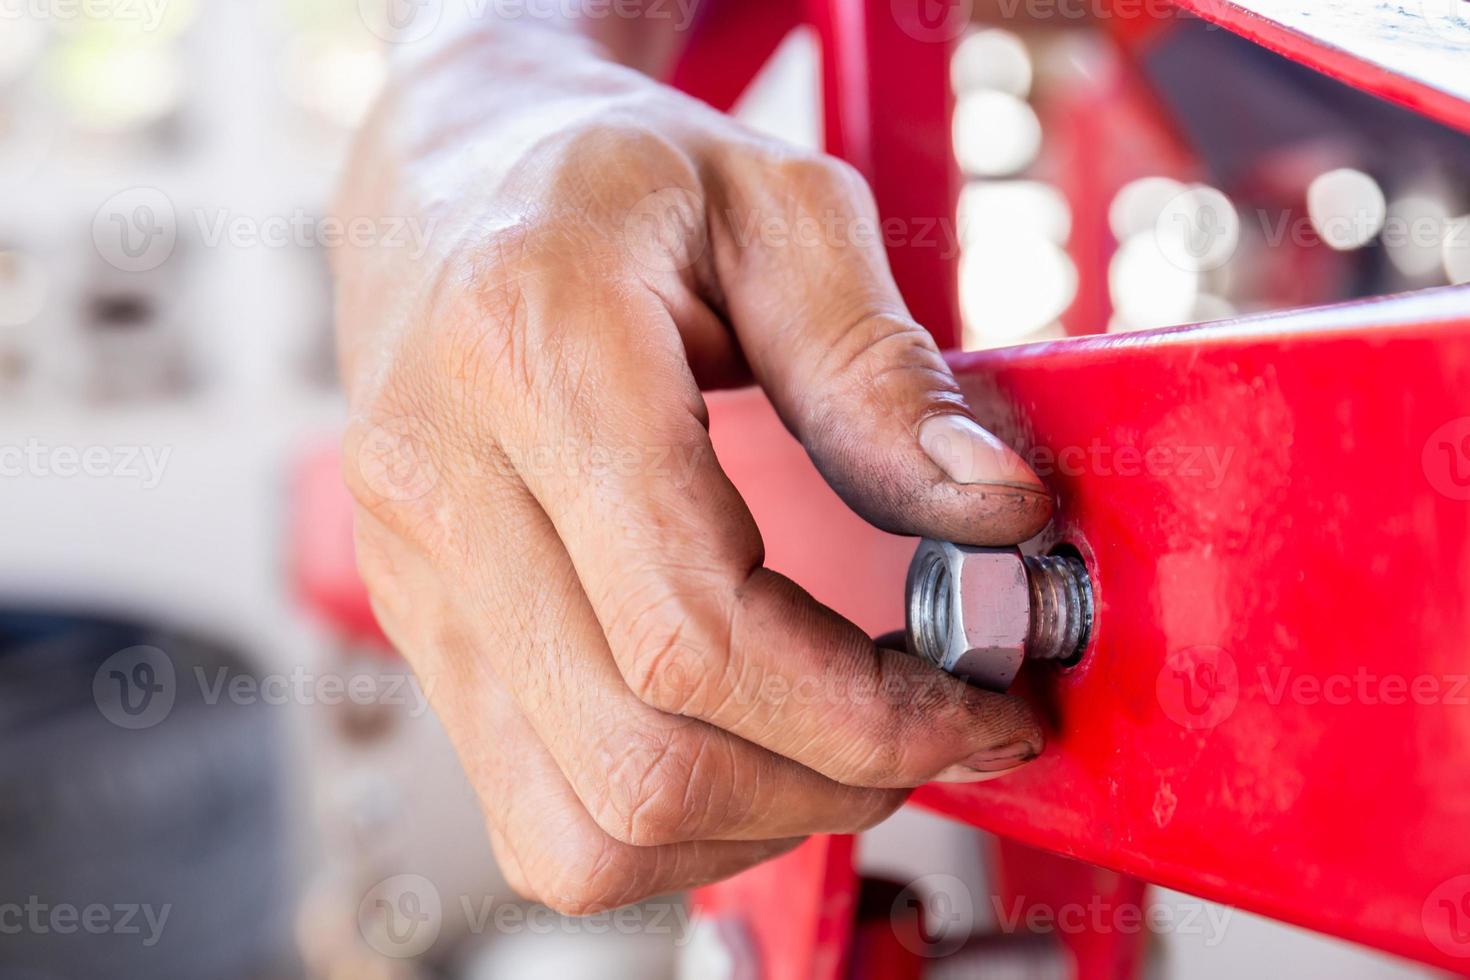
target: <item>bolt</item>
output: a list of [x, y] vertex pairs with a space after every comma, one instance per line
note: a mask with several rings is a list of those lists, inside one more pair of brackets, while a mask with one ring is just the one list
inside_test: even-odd
[[982, 687], [1003, 691], [1009, 687], [1024, 659], [1066, 661], [1082, 655], [1091, 634], [1093, 615], [1092, 587], [1084, 563], [1067, 555], [1024, 556], [1015, 548], [980, 548], [925, 539], [916, 551], [908, 576], [907, 628], [910, 651]]
[[1091, 583], [1084, 563], [1075, 557], [1063, 555], [1028, 556], [1024, 559], [1030, 594], [1030, 624], [1025, 651], [1027, 659], [1048, 660], [1071, 660], [1082, 655], [1090, 636], [1094, 613]]

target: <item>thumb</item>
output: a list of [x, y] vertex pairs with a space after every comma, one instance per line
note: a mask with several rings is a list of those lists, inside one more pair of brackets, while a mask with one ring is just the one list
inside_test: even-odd
[[737, 246], [717, 239], [715, 261], [728, 312], [750, 366], [790, 430], [801, 441], [828, 482], [857, 513], [884, 530], [983, 545], [1014, 544], [1032, 536], [1045, 525], [1052, 511], [1051, 495], [1032, 469], [1013, 451], [974, 420], [953, 375], [929, 333], [911, 319], [892, 279], [881, 239], [857, 230], [879, 227], [872, 199], [861, 177], [844, 165], [823, 157], [800, 167], [743, 195], [744, 208], [777, 207], [775, 221], [760, 216], [750, 227], [778, 230], [782, 224], [824, 230], [820, 235], [763, 234], [744, 238]]

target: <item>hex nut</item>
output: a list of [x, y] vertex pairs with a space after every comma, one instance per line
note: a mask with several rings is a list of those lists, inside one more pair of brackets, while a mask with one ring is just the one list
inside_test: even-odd
[[911, 652], [974, 684], [995, 691], [1007, 690], [1023, 663], [1030, 624], [1030, 593], [1025, 562], [1018, 549], [973, 547], [925, 539], [916, 552], [909, 569], [907, 585], [907, 634]]

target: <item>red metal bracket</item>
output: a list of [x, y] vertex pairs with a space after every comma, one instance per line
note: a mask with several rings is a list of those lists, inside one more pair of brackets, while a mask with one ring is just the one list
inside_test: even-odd
[[[1042, 758], [1015, 775], [984, 785], [927, 787], [917, 798], [927, 806], [1022, 842], [1449, 968], [1470, 966], [1470, 854], [1470, 556], [1470, 289], [1460, 288], [1329, 309], [1140, 335], [1082, 339], [960, 356], [953, 363], [980, 417], [1046, 474], [1062, 503], [1052, 531], [1037, 547], [1066, 540], [1085, 554], [1099, 594], [1094, 648], [1075, 670], [1027, 670], [1021, 688], [1049, 720], [1050, 744]], [[874, 632], [900, 623], [903, 573], [912, 545], [864, 527], [841, 507], [756, 395], [738, 392], [715, 401], [713, 430], [723, 464], [750, 501], [769, 543], [771, 563]]]

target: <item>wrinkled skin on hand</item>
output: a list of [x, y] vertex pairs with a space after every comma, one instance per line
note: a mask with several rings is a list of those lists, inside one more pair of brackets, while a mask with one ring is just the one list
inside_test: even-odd
[[360, 241], [334, 253], [343, 367], [352, 410], [343, 471], [355, 498], [358, 559], [382, 627], [422, 677], [482, 803], [495, 852], [516, 890], [566, 913], [587, 913], [722, 878], [791, 848], [809, 833], [858, 831], [884, 818], [924, 781], [985, 779], [1019, 766], [1042, 750], [1041, 728], [1019, 700], [974, 689], [870, 638], [763, 563], [761, 534], [710, 448], [702, 389], [758, 383], [831, 484], [858, 513], [884, 529], [982, 544], [1016, 543], [1039, 530], [1051, 512], [1047, 491], [1018, 458], [975, 424], [929, 334], [910, 319], [886, 265], [870, 192], [849, 166], [782, 146], [565, 38], [509, 42], [466, 34], [401, 69], [359, 140], [337, 207], [340, 217], [409, 222], [429, 233], [427, 250]]

